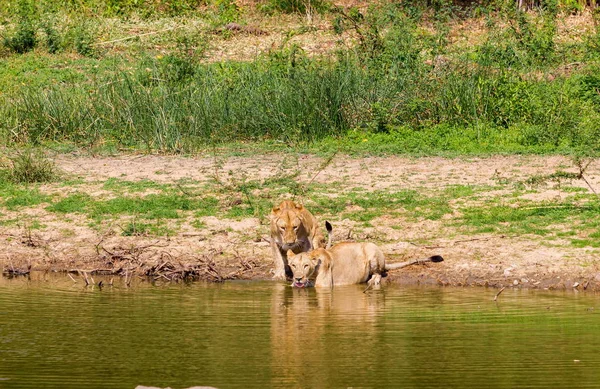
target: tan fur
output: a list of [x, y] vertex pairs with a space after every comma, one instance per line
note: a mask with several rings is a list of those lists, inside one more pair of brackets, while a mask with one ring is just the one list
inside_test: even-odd
[[311, 286], [322, 287], [329, 287], [356, 284], [368, 282], [370, 287], [379, 287], [383, 273], [388, 270], [397, 269], [414, 264], [433, 261], [438, 262], [444, 260], [438, 256], [394, 264], [386, 265], [384, 255], [378, 246], [372, 243], [357, 243], [349, 242], [338, 244], [329, 249], [316, 249], [310, 252], [297, 254], [288, 251], [289, 265], [293, 273], [293, 281], [292, 286], [301, 287]]
[[275, 264], [275, 270], [274, 279], [285, 280], [286, 276], [291, 278], [292, 273], [288, 265], [287, 251], [290, 251], [295, 254], [309, 251], [313, 249], [325, 247], [325, 243], [323, 234], [314, 216], [302, 205], [288, 199], [272, 209], [270, 224], [271, 234], [271, 243]]

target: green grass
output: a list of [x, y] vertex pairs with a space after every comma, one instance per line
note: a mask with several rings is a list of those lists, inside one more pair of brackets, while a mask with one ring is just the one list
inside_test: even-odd
[[51, 201], [51, 197], [40, 192], [39, 188], [35, 186], [21, 185], [4, 182], [0, 181], [0, 204], [10, 210], [16, 210], [23, 207], [30, 207]]
[[[348, 153], [435, 155], [455, 155], [497, 153], [552, 153], [597, 155], [600, 150], [600, 100], [597, 96], [600, 48], [586, 43], [556, 43], [557, 12], [522, 13], [507, 9], [489, 14], [489, 32], [476, 47], [458, 49], [439, 37], [449, 28], [444, 17], [435, 22], [433, 35], [421, 28], [427, 13], [414, 12], [414, 8], [383, 1], [362, 17], [356, 9], [343, 17], [339, 28], [360, 29], [362, 39], [355, 48], [343, 48], [325, 56], [309, 56], [294, 45], [285, 45], [249, 62], [202, 62], [197, 41], [209, 40], [214, 31], [206, 30], [198, 40], [188, 25], [180, 32], [158, 34], [157, 41], [131, 42], [113, 51], [110, 47], [74, 57], [75, 44], [53, 54], [30, 53], [9, 55], [0, 68], [0, 145], [73, 144], [83, 148], [140, 149], [170, 153], [192, 152], [231, 142], [266, 142], [328, 152], [339, 150]], [[73, 42], [83, 22], [68, 17], [54, 29]], [[147, 6], [123, 2], [114, 15], [122, 17]], [[110, 35], [115, 26], [100, 18], [97, 34]], [[36, 18], [43, 22], [48, 6], [39, 4]], [[96, 10], [100, 3], [86, 2], [83, 9]], [[575, 62], [582, 65], [565, 72], [564, 67]], [[599, 35], [592, 31], [587, 38], [591, 43]], [[430, 65], [442, 56], [443, 65]], [[198, 10], [187, 10], [199, 18]], [[163, 51], [157, 55], [157, 44]]]
[[568, 199], [562, 202], [540, 203], [525, 202], [515, 203], [511, 205], [501, 205], [493, 204], [486, 206], [468, 207], [461, 210], [463, 216], [455, 221], [455, 225], [470, 228], [477, 233], [531, 234], [545, 236], [571, 236], [571, 232], [560, 230], [565, 227], [553, 228], [557, 226], [577, 226], [577, 231], [585, 231], [595, 227], [597, 216], [600, 211], [600, 204], [597, 199], [587, 196], [590, 201], [584, 205]]
[[60, 213], [83, 213], [88, 209], [89, 205], [93, 200], [89, 195], [82, 193], [75, 193], [63, 198], [49, 206], [46, 209], [51, 212]]
[[164, 236], [173, 235], [175, 231], [167, 227], [161, 220], [157, 220], [153, 223], [146, 223], [140, 222], [136, 219], [127, 223], [122, 229], [121, 236]]
[[[245, 64], [197, 65], [192, 76], [175, 82], [152, 82], [138, 76], [119, 75], [117, 79], [82, 87], [31, 89], [19, 96], [5, 101], [4, 126], [18, 122], [19, 137], [27, 142], [61, 141], [74, 142], [83, 146], [102, 142], [115, 143], [123, 147], [137, 147], [165, 152], [193, 150], [210, 146], [212, 142], [275, 139], [288, 143], [321, 142], [324, 148], [339, 148], [346, 152], [432, 154], [449, 153], [467, 154], [509, 152], [515, 153], [530, 152], [574, 152], [584, 145], [592, 151], [597, 150], [596, 127], [600, 120], [594, 105], [581, 98], [574, 79], [522, 84], [523, 96], [513, 94], [511, 88], [520, 82], [516, 78], [502, 81], [507, 87], [506, 95], [497, 96], [478, 90], [462, 90], [451, 93], [469, 93], [469, 99], [487, 110], [474, 116], [465, 116], [466, 106], [453, 112], [445, 106], [452, 101], [455, 105], [457, 96], [440, 94], [438, 89], [453, 88], [457, 77], [472, 78], [471, 74], [447, 75], [448, 79], [432, 79], [407, 72], [400, 75], [405, 81], [391, 86], [388, 73], [372, 73], [361, 69], [358, 59], [345, 63], [306, 59], [304, 65], [284, 70], [269, 62]], [[399, 96], [385, 103], [397, 107], [393, 112], [386, 111], [385, 125], [373, 122], [373, 105], [379, 105], [377, 93]], [[419, 103], [421, 92], [405, 90], [405, 83], [420, 84], [422, 90], [431, 91], [424, 106]], [[477, 76], [492, 89], [499, 76], [491, 72]], [[499, 123], [498, 112], [506, 111], [505, 117]], [[520, 106], [512, 106], [512, 100], [520, 100]], [[151, 79], [164, 79], [159, 73]]]
[[[72, 194], [57, 201], [46, 208], [49, 212], [60, 213], [82, 213], [91, 218], [99, 218], [131, 215], [143, 219], [157, 220], [164, 219], [176, 219], [181, 218], [184, 212], [195, 211], [196, 215], [214, 215], [217, 211], [218, 199], [208, 196], [204, 198], [191, 198], [177, 193], [170, 188], [163, 193], [140, 196], [133, 196], [124, 194], [120, 191], [122, 187], [114, 185], [114, 180], [108, 180], [111, 184], [107, 186], [113, 189], [118, 197], [107, 199], [95, 199], [86, 194], [78, 193]], [[132, 185], [137, 189], [151, 187], [155, 188], [166, 187], [165, 185], [141, 181], [140, 186]], [[106, 182], [103, 189], [107, 189]]]
[[103, 189], [116, 192], [129, 192], [127, 193], [143, 192], [149, 189], [160, 190], [165, 190], [169, 188], [169, 185], [163, 184], [158, 183], [150, 180], [131, 181], [123, 180], [115, 178], [109, 178], [103, 185]]

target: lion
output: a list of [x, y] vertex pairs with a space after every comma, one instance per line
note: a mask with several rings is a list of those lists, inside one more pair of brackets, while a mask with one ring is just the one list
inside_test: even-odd
[[287, 252], [288, 262], [293, 274], [292, 286], [300, 288], [313, 286], [318, 287], [329, 287], [356, 284], [368, 282], [367, 288], [379, 288], [382, 276], [386, 276], [386, 271], [398, 269], [415, 264], [430, 262], [440, 262], [444, 259], [438, 255], [427, 258], [392, 264], [386, 264], [384, 255], [380, 248], [373, 243], [344, 242], [337, 244], [329, 249], [319, 248], [306, 253], [295, 253], [291, 251]]
[[[329, 241], [326, 246], [324, 236], [315, 218], [303, 205], [287, 199], [272, 209], [270, 225], [271, 233], [271, 243], [275, 264], [274, 279], [279, 280], [291, 279], [292, 273], [288, 265], [287, 253], [290, 252], [296, 254], [309, 251], [314, 249], [327, 247], [331, 247], [331, 234], [329, 234]], [[331, 229], [331, 225], [327, 221], [326, 225], [329, 232]]]

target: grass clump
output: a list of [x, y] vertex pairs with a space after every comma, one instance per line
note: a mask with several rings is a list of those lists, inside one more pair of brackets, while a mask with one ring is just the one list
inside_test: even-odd
[[286, 13], [293, 13], [308, 14], [317, 12], [321, 13], [331, 7], [330, 3], [326, 0], [270, 0], [261, 8], [265, 12], [271, 12], [274, 10]]
[[47, 158], [41, 151], [32, 149], [27, 149], [8, 158], [6, 162], [0, 162], [0, 178], [13, 183], [20, 184], [39, 183], [50, 182], [54, 180], [59, 176], [58, 169], [53, 161]]
[[158, 220], [154, 223], [144, 223], [137, 220], [135, 217], [133, 220], [125, 224], [122, 228], [121, 236], [165, 236], [173, 234], [173, 231], [166, 226], [162, 221]]
[[62, 38], [60, 34], [56, 29], [52, 21], [48, 20], [43, 23], [42, 27], [45, 34], [45, 40], [48, 53], [53, 54], [57, 54], [62, 48]]
[[75, 27], [72, 32], [73, 46], [76, 52], [81, 55], [85, 57], [93, 57], [96, 52], [94, 46], [94, 39], [95, 41], [94, 33], [90, 24], [82, 21], [78, 23]]

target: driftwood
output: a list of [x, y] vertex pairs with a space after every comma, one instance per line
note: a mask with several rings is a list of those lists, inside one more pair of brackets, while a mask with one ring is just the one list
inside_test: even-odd
[[218, 265], [214, 258], [221, 253], [216, 251], [203, 255], [180, 258], [176, 258], [164, 249], [169, 246], [169, 242], [156, 241], [152, 243], [127, 247], [116, 245], [112, 247], [106, 247], [101, 240], [95, 247], [99, 262], [105, 264], [101, 267], [83, 270], [79, 269], [72, 269], [68, 273], [76, 273], [82, 277], [86, 285], [94, 284], [93, 277], [91, 283], [88, 277], [94, 274], [105, 275], [117, 275], [125, 277], [125, 282], [128, 287], [135, 276], [167, 281], [188, 280], [202, 280], [212, 282], [222, 282], [226, 280], [239, 279], [259, 266], [256, 261], [242, 258], [239, 254], [235, 254], [238, 264], [225, 266]]

